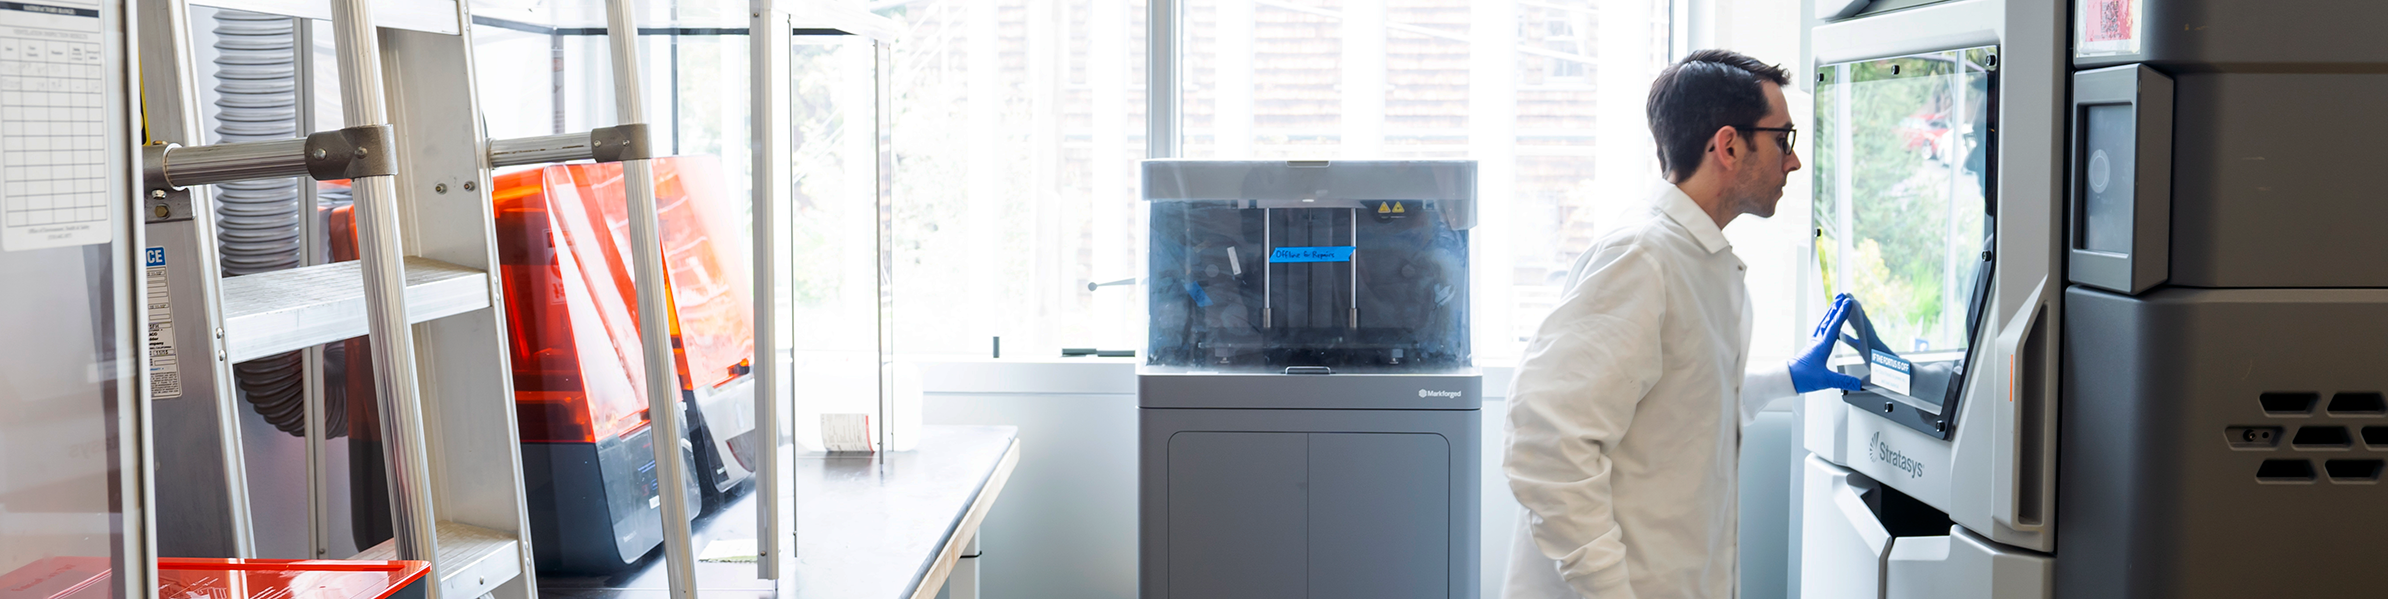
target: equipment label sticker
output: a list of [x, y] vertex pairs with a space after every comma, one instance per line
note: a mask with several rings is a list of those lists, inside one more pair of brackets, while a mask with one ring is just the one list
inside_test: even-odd
[[2098, 42], [2127, 40], [2134, 37], [2133, 20], [2133, 8], [2131, 0], [2090, 0], [2087, 4], [2085, 17], [2086, 41]]
[[1352, 246], [1320, 246], [1318, 247], [1280, 247], [1275, 249], [1270, 256], [1270, 262], [1279, 263], [1349, 262], [1356, 248]]
[[1872, 383], [1901, 395], [1911, 395], [1911, 362], [1882, 352], [1870, 352], [1869, 361], [1872, 367], [1870, 377]]
[[2075, 57], [2091, 57], [2138, 53], [2140, 49], [2140, 34], [2145, 24], [2140, 17], [2145, 0], [2085, 0], [2077, 4], [2079, 11], [2076, 18], [2077, 38]]
[[0, 250], [17, 251], [105, 243], [114, 240], [112, 223], [125, 204], [109, 190], [109, 122], [104, 39], [98, 3], [91, 0], [55, 0], [47, 4], [0, 2]]
[[143, 254], [146, 300], [144, 308], [146, 316], [146, 345], [147, 365], [150, 375], [150, 395], [154, 400], [179, 398], [183, 393], [179, 372], [171, 310], [171, 300], [166, 253], [164, 247], [148, 247]]

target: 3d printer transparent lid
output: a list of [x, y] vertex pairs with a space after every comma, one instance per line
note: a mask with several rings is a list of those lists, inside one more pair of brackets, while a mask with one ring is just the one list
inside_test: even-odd
[[1987, 196], [1990, 173], [1994, 48], [1977, 48], [1823, 66], [1816, 98], [1815, 187], [1816, 252], [1828, 294], [1849, 293], [1863, 303], [1884, 343], [1901, 353], [1934, 354], [1964, 350], [1968, 345], [1968, 304], [1976, 269], [1989, 235]]
[[1997, 47], [1978, 47], [1820, 66], [1818, 76], [1814, 152], [1816, 253], [1827, 294], [1848, 293], [1862, 305], [1866, 323], [1852, 323], [1865, 332], [1856, 373], [1866, 376], [1867, 393], [1908, 405], [1916, 412], [1893, 410], [1888, 417], [1933, 434], [1954, 430], [1949, 412], [1961, 393], [1969, 346], [1978, 329], [1993, 258], [1989, 252], [1993, 228], [1990, 199], [1994, 162]]
[[1151, 210], [1148, 365], [1217, 370], [1312, 372], [1400, 372], [1462, 367], [1470, 365], [1467, 232], [1475, 224], [1475, 164], [1471, 161], [1235, 161], [1159, 160], [1144, 162], [1144, 194]]

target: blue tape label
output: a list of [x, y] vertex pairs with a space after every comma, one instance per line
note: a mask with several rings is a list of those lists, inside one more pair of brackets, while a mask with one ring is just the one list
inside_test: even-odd
[[1355, 250], [1354, 246], [1320, 246], [1318, 247], [1281, 247], [1274, 250], [1270, 257], [1270, 262], [1277, 263], [1349, 262]]
[[1869, 352], [1869, 360], [1873, 366], [1870, 378], [1873, 383], [1886, 389], [1902, 395], [1911, 395], [1911, 384], [1912, 366], [1910, 362], [1899, 357], [1879, 352]]

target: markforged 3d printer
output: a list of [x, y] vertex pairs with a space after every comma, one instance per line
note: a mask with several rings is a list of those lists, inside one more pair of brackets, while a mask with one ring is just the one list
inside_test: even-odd
[[1150, 210], [1149, 354], [1138, 376], [1141, 435], [1141, 593], [1146, 599], [1208, 597], [1473, 597], [1477, 593], [1481, 375], [1470, 363], [1467, 236], [1475, 221], [1475, 164], [1471, 161], [1326, 162], [1154, 160], [1143, 163], [1143, 185]]

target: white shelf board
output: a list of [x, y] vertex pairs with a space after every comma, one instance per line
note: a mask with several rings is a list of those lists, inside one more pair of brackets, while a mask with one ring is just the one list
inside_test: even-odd
[[[440, 521], [436, 528], [439, 555], [433, 570], [440, 578], [440, 596], [468, 598], [480, 597], [522, 574], [521, 546], [515, 538], [499, 531], [448, 521]], [[394, 541], [386, 541], [351, 558], [359, 560], [398, 560]]]
[[[223, 279], [225, 346], [229, 361], [236, 363], [366, 334], [368, 326], [360, 262], [348, 261]], [[483, 271], [425, 258], [407, 257], [404, 261], [409, 322], [418, 323], [491, 306], [489, 275]]]

